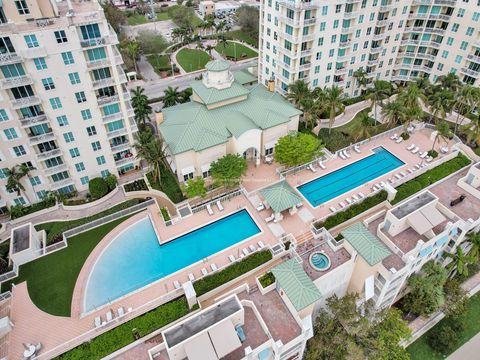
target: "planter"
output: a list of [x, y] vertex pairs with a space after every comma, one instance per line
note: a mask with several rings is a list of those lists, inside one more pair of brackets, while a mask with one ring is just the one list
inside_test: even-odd
[[259, 279], [267, 274], [267, 273], [255, 278], [256, 283], [261, 294], [264, 295], [276, 289], [276, 280], [271, 284], [265, 287], [264, 288]]

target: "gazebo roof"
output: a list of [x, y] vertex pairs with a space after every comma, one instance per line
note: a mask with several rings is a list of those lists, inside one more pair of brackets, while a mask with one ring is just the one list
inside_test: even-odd
[[302, 201], [301, 197], [297, 193], [285, 180], [283, 180], [268, 187], [260, 190], [260, 193], [265, 200], [273, 210], [274, 212], [279, 213], [301, 203]]

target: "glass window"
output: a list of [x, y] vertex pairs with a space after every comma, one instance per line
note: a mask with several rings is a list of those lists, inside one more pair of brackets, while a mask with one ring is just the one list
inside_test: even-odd
[[28, 48], [32, 48], [39, 47], [39, 44], [36, 35], [32, 34], [30, 35], [24, 35], [24, 38]]
[[0, 109], [0, 122], [4, 122], [9, 120], [9, 118], [5, 110], [4, 109]]
[[85, 177], [81, 177], [80, 180], [83, 185], [85, 185], [89, 183], [89, 177], [87, 176], [83, 176]]
[[96, 158], [96, 160], [98, 165], [101, 165], [106, 163], [105, 157], [103, 155]]
[[58, 123], [60, 127], [66, 126], [69, 125], [68, 119], [67, 119], [66, 115], [62, 115], [57, 117], [56, 118]]
[[50, 77], [42, 79], [42, 83], [44, 87], [45, 90], [50, 90], [55, 89], [55, 86], [52, 78]]
[[57, 43], [66, 43], [68, 41], [66, 35], [65, 31], [63, 30], [58, 30], [60, 31], [55, 31], [54, 33]]
[[80, 78], [78, 72], [73, 72], [68, 74], [70, 82], [73, 85], [79, 84], [80, 82]]
[[62, 105], [60, 99], [57, 97], [49, 99], [51, 105], [53, 109], [61, 109], [62, 107]]
[[95, 126], [90, 126], [86, 128], [87, 132], [87, 133], [89, 136], [93, 136], [97, 134], [97, 132]]
[[76, 96], [77, 103], [82, 103], [87, 101], [86, 98], [86, 96], [84, 92], [83, 91], [75, 93], [75, 98]]
[[92, 118], [91, 111], [88, 109], [86, 109], [81, 111], [81, 115], [83, 120], [88, 120]]
[[101, 172], [101, 176], [103, 177], [107, 177], [109, 174], [109, 170], [102, 170]]
[[123, 127], [124, 129], [124, 125], [122, 120], [117, 120], [119, 121], [114, 121], [107, 124], [107, 131], [110, 132], [122, 129]]
[[83, 40], [96, 39], [100, 38], [101, 36], [100, 29], [98, 24], [87, 24], [89, 25], [84, 25], [80, 26], [80, 28]]
[[80, 156], [80, 152], [79, 152], [78, 148], [71, 148], [73, 149], [69, 149], [69, 152], [72, 158], [76, 158], [76, 157]]
[[468, 27], [466, 33], [467, 36], [472, 36], [474, 32], [474, 28], [472, 27]]
[[5, 136], [8, 140], [12, 140], [18, 138], [18, 135], [15, 129], [13, 128], [6, 128], [8, 129], [4, 129], [4, 132]]
[[16, 157], [20, 157], [26, 155], [27, 153], [23, 145], [18, 145], [20, 146], [14, 146], [13, 149], [14, 152]]
[[77, 172], [80, 172], [85, 170], [85, 167], [83, 162], [79, 162], [81, 163], [76, 163], [75, 166]]
[[65, 52], [61, 53], [61, 55], [65, 65], [73, 64], [74, 62], [73, 56], [71, 52], [69, 51], [67, 52]]
[[63, 136], [66, 142], [69, 143], [75, 140], [72, 132], [66, 132], [68, 133], [64, 133]]
[[0, 67], [1, 70], [5, 78], [12, 78], [24, 76], [25, 74], [22, 64], [18, 63], [16, 64], [4, 65]]
[[87, 50], [87, 56], [89, 61], [91, 62], [100, 61], [106, 59], [107, 55], [106, 54], [105, 48], [101, 47], [100, 48], [90, 49]]
[[101, 149], [101, 146], [99, 141], [94, 141], [96, 142], [92, 142], [91, 144], [93, 151], [97, 151]]
[[35, 58], [34, 61], [35, 65], [37, 70], [42, 70], [47, 69], [47, 65], [44, 57], [39, 57], [41, 58]]
[[26, 0], [15, 0], [15, 5], [19, 14], [22, 15], [26, 15], [30, 14], [30, 13]]
[[33, 176], [29, 178], [29, 180], [32, 186], [36, 186], [41, 184], [41, 180], [40, 180], [39, 176]]

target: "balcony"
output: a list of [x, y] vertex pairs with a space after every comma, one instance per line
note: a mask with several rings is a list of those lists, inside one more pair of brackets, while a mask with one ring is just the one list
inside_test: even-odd
[[436, 20], [449, 21], [451, 19], [451, 15], [443, 14], [430, 14], [429, 17], [430, 20]]
[[310, 9], [317, 8], [321, 5], [315, 2], [309, 2], [290, 0], [280, 0], [279, 2], [280, 4], [293, 9]]
[[36, 154], [38, 159], [43, 161], [44, 160], [51, 159], [49, 158], [55, 157], [61, 154], [61, 150], [57, 148], [58, 149], [52, 149], [52, 150]]
[[421, 53], [407, 52], [403, 52], [405, 53], [400, 52], [399, 55], [400, 56], [415, 58], [421, 59], [425, 59], [433, 61], [436, 59], [436, 56], [431, 54]]
[[335, 75], [343, 75], [347, 73], [347, 68], [345, 67], [341, 67], [343, 68], [336, 68], [335, 71]]
[[379, 34], [374, 34], [372, 38], [375, 41], [383, 40], [386, 36], [386, 33], [381, 33]]
[[132, 148], [131, 147], [130, 143], [127, 140], [126, 142], [119, 144], [118, 144], [114, 146], [111, 145], [111, 150], [113, 153], [118, 152], [125, 150]]
[[309, 62], [299, 65], [299, 70], [305, 70], [310, 68], [311, 67], [311, 63]]
[[33, 136], [29, 136], [29, 142], [32, 146], [33, 145], [43, 142], [49, 141], [55, 139], [55, 135], [53, 132], [49, 132], [49, 133]]
[[88, 48], [102, 46], [114, 44], [117, 40], [116, 37], [112, 36], [108, 35], [110, 36], [106, 36], [98, 38], [85, 40], [81, 40], [80, 43], [82, 48]]
[[340, 41], [339, 45], [339, 49], [340, 48], [344, 49], [350, 47], [351, 45], [351, 41], [349, 40], [345, 40], [347, 41]]
[[431, 4], [432, 0], [413, 0], [413, 5], [426, 5]]
[[461, 72], [468, 75], [472, 77], [478, 78], [480, 74], [480, 70], [476, 70], [465, 68], [461, 68]]
[[280, 32], [280, 36], [287, 40], [291, 42], [296, 42], [299, 40], [299, 36], [298, 38], [293, 36], [294, 35], [287, 34], [286, 32], [282, 32], [281, 34]]
[[110, 60], [107, 58], [103, 58], [105, 59], [91, 60], [87, 60], [87, 67], [90, 69], [105, 67], [110, 65]]
[[442, 5], [455, 6], [456, 4], [456, 0], [434, 0], [434, 4], [437, 5]]
[[368, 60], [367, 65], [370, 66], [374, 66], [378, 65], [379, 61], [379, 59], [371, 59], [373, 60]]
[[102, 119], [103, 123], [106, 123], [118, 120], [120, 120], [124, 117], [123, 116], [122, 112], [118, 112], [113, 114], [107, 115], [102, 116]]
[[388, 19], [384, 19], [382, 20], [377, 20], [376, 26], [379, 27], [387, 26], [389, 22]]
[[113, 77], [109, 77], [111, 78], [107, 78], [98, 80], [93, 80], [92, 83], [94, 89], [97, 89], [103, 87], [111, 86], [115, 85], [115, 78]]
[[348, 34], [352, 33], [355, 29], [354, 30], [354, 26], [349, 26], [351, 27], [342, 27], [341, 30], [341, 34], [345, 35]]
[[107, 138], [110, 139], [111, 139], [118, 136], [126, 135], [128, 132], [126, 128], [124, 128], [110, 132], [107, 133]]
[[108, 96], [98, 97], [97, 95], [97, 101], [98, 105], [102, 106], [105, 105], [112, 103], [119, 102], [120, 100], [120, 99], [119, 95], [114, 95], [112, 96]]
[[40, 104], [41, 102], [40, 98], [36, 96], [31, 96], [22, 98], [18, 99], [15, 99], [11, 100], [11, 104], [14, 109], [18, 109], [24, 107], [36, 105]]
[[389, 4], [385, 5], [381, 5], [379, 8], [379, 12], [386, 12], [392, 10], [393, 6], [393, 4]]
[[311, 50], [311, 48], [309, 49], [303, 50], [300, 52], [300, 56], [302, 57], [311, 55], [312, 48]]
[[116, 166], [120, 166], [124, 165], [128, 163], [131, 163], [135, 161], [135, 157], [130, 153], [128, 157], [121, 158], [117, 160], [115, 160], [115, 164]]
[[16, 53], [3, 53], [5, 54], [0, 54], [0, 65], [6, 65], [21, 62], [23, 61], [22, 57], [20, 56]]
[[446, 30], [441, 28], [432, 28], [426, 27], [424, 31], [427, 33], [439, 34], [442, 35], [444, 34]]
[[303, 42], [307, 41], [311, 41], [314, 40], [315, 36], [315, 34], [314, 33], [310, 33], [312, 34], [302, 35], [302, 40]]
[[40, 57], [44, 57], [47, 56], [47, 52], [45, 48], [40, 46], [38, 47], [29, 48], [23, 49], [20, 52], [20, 53], [22, 57], [28, 59], [32, 59]]
[[0, 80], [0, 87], [3, 89], [8, 89], [10, 88], [28, 85], [34, 84], [32, 79], [29, 75], [25, 75], [23, 76], [9, 78], [5, 78]]
[[300, 21], [297, 19], [293, 19], [283, 16], [279, 18], [281, 19], [280, 20], [285, 23], [291, 26], [296, 27], [300, 26]]
[[71, 185], [74, 185], [74, 183], [73, 179], [69, 178], [63, 180], [55, 182], [51, 185], [51, 190], [57, 190], [64, 187]]
[[29, 117], [21, 119], [20, 120], [20, 121], [22, 128], [30, 127], [31, 126], [40, 124], [48, 122], [48, 119], [46, 115], [45, 114], [41, 114], [33, 117]]
[[64, 163], [59, 165], [44, 169], [45, 175], [50, 175], [67, 170], [68, 168], [67, 164]]
[[468, 60], [472, 62], [474, 62], [480, 64], [480, 56], [477, 56], [473, 54], [469, 54], [467, 57]]
[[358, 12], [345, 12], [344, 14], [344, 18], [346, 19], [350, 19], [357, 18], [358, 14]]
[[408, 17], [408, 20], [423, 19], [425, 19], [429, 16], [425, 13], [410, 13]]
[[383, 47], [381, 46], [377, 46], [379, 47], [371, 48], [370, 52], [371, 54], [375, 54], [379, 53], [383, 51]]
[[316, 23], [316, 19], [314, 18], [310, 18], [308, 19], [304, 19], [304, 25], [312, 25]]

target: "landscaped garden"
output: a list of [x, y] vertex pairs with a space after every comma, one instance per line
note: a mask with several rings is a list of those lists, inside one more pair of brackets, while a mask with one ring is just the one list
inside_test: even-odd
[[170, 61], [170, 56], [168, 55], [151, 54], [146, 56], [147, 60], [153, 68], [156, 73], [162, 77], [172, 76], [172, 71], [176, 73], [179, 71], [175, 64], [172, 65]]
[[223, 36], [228, 40], [235, 40], [242, 41], [256, 48], [258, 48], [258, 37], [256, 37], [252, 36], [245, 32], [241, 30], [233, 30], [235, 31], [231, 31], [223, 33]]
[[185, 199], [177, 181], [173, 174], [163, 164], [160, 173], [161, 181], [154, 181], [153, 175], [151, 172], [146, 175], [151, 187], [156, 190], [162, 191], [169, 197], [172, 202], [178, 203]]
[[147, 19], [145, 15], [142, 15], [135, 12], [129, 11], [127, 13], [126, 11], [127, 21], [128, 25], [132, 25], [130, 26], [145, 24], [150, 22], [161, 21], [169, 20], [170, 18], [168, 11], [164, 11], [158, 12], [156, 13], [156, 17], [153, 19]]
[[250, 48], [239, 43], [230, 41], [225, 45], [219, 42], [215, 48], [217, 52], [225, 56], [227, 59], [235, 61], [248, 59], [250, 58], [257, 57], [258, 53]]
[[187, 72], [191, 72], [200, 70], [204, 68], [207, 62], [209, 62], [211, 59], [210, 55], [206, 52], [202, 50], [184, 48], [177, 53], [176, 57], [177, 61], [182, 68]]

